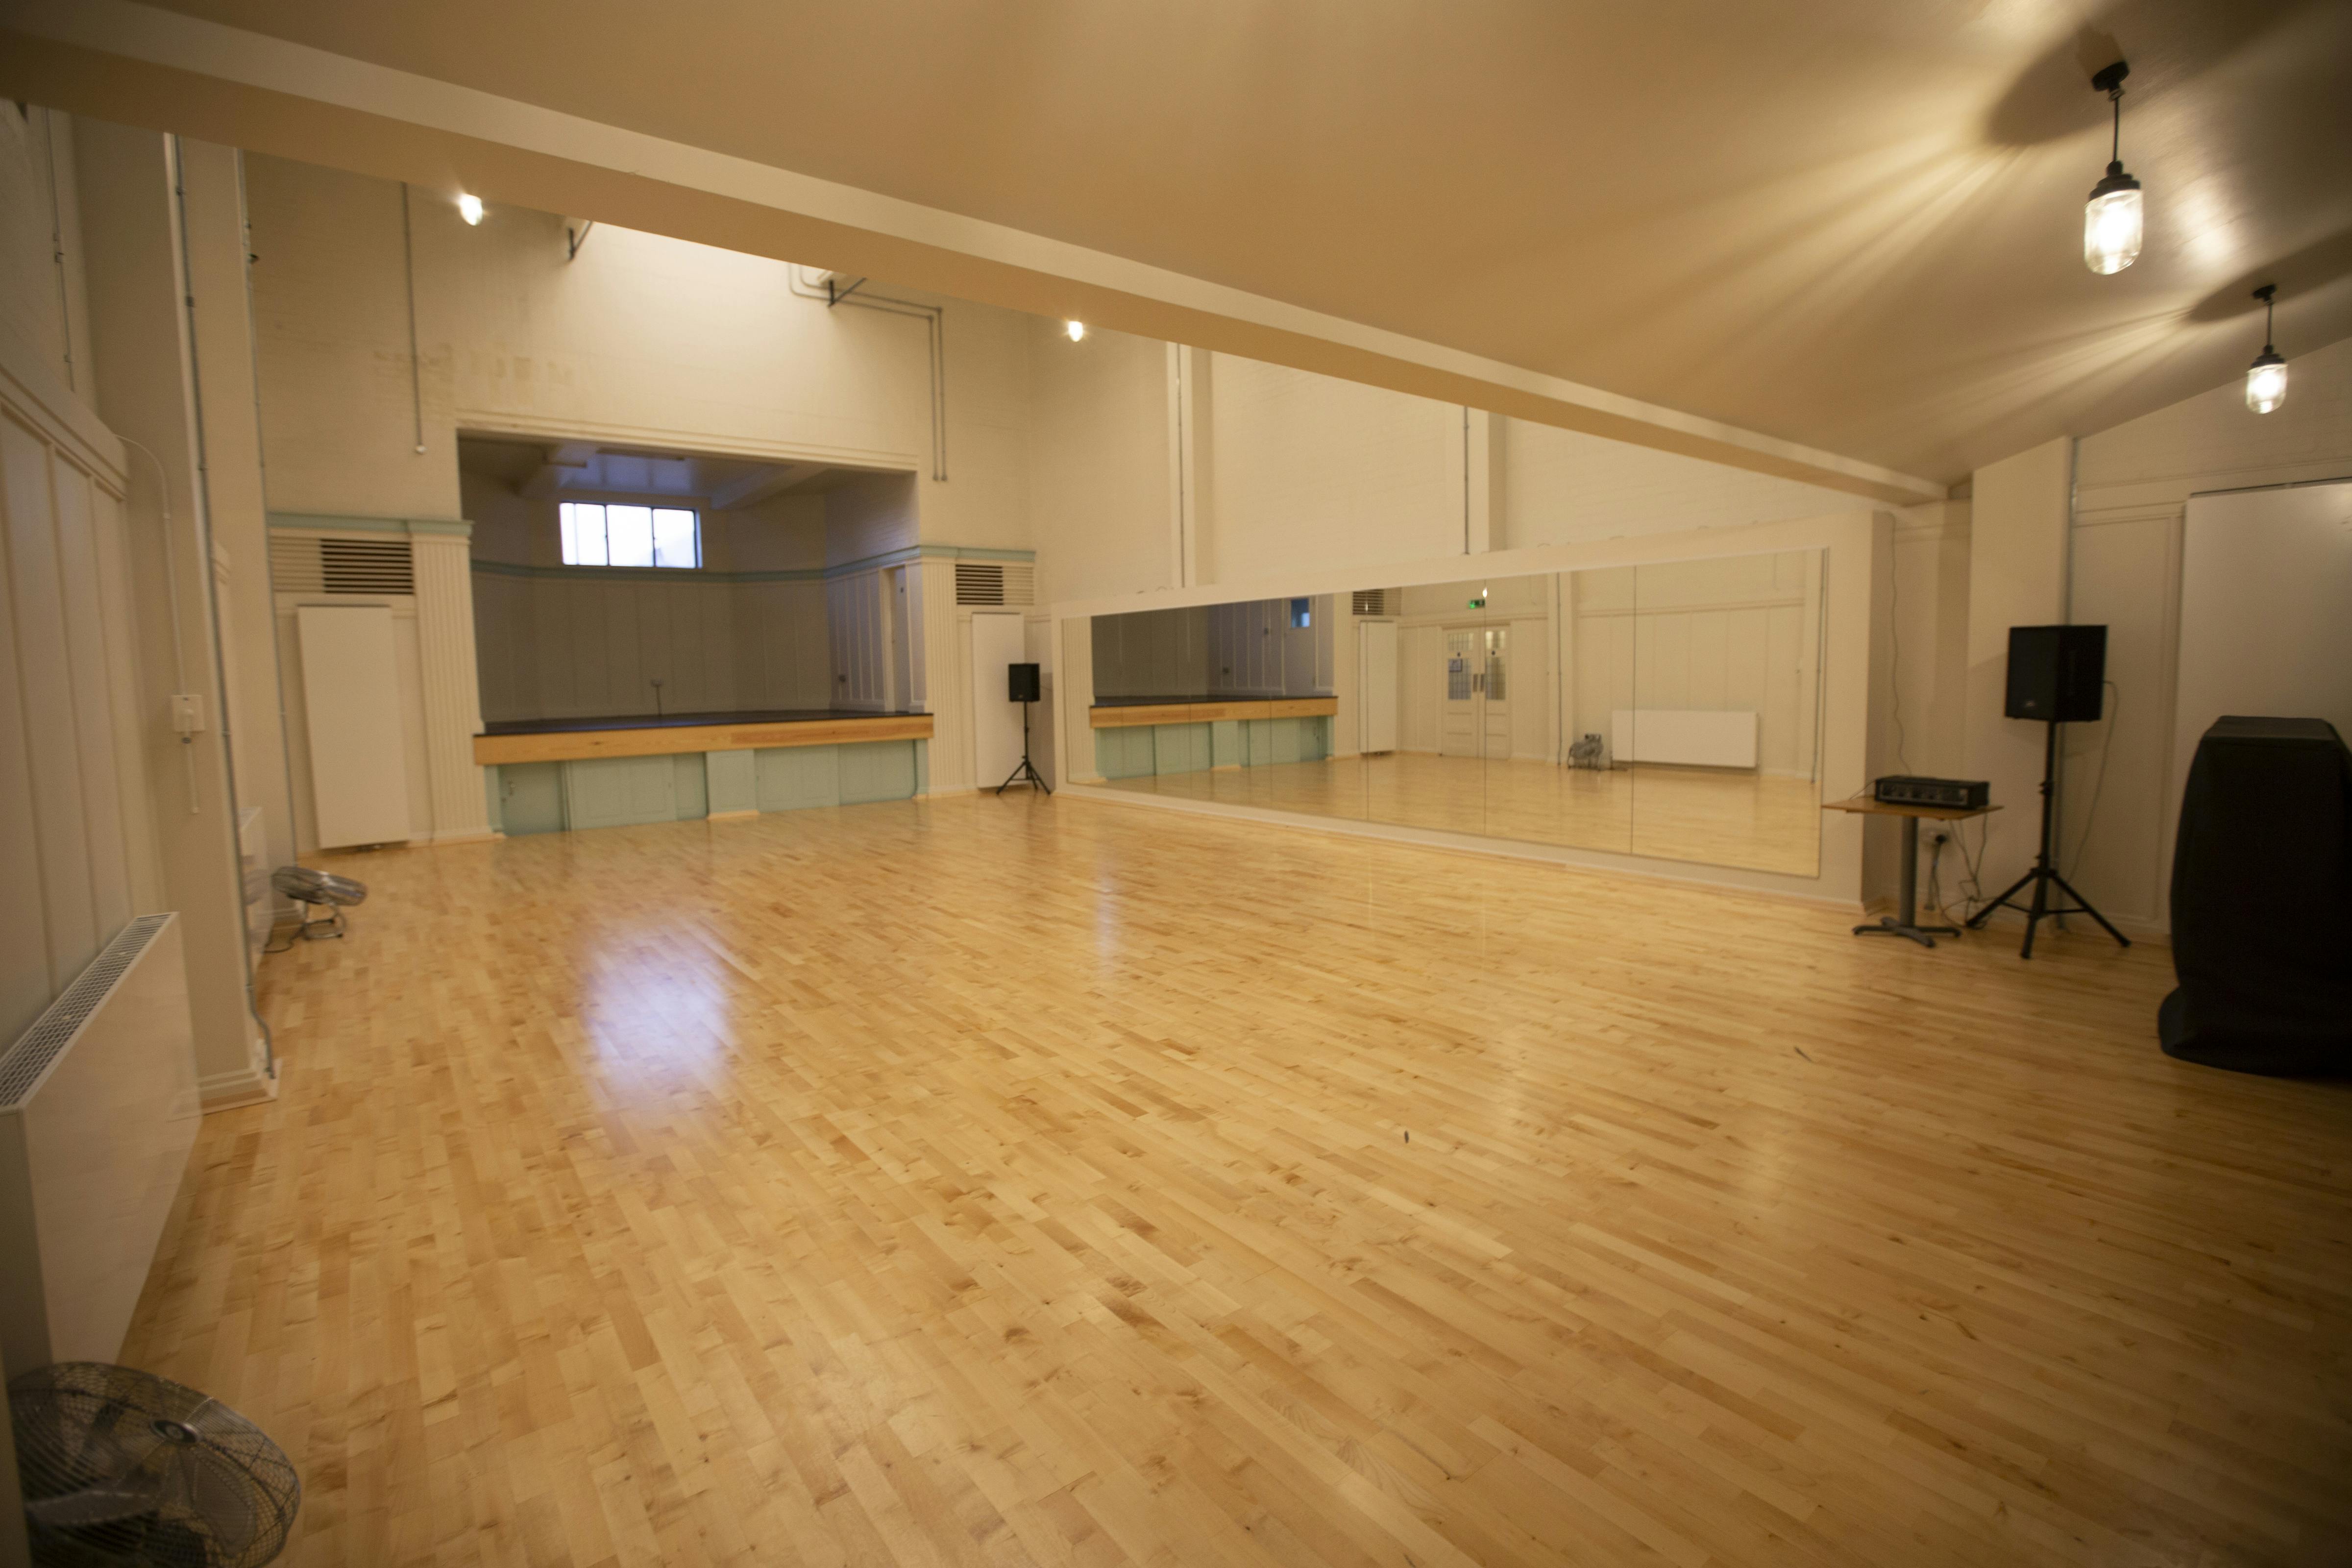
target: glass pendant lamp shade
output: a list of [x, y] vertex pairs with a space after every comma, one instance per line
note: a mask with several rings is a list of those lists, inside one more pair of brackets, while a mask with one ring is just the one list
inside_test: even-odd
[[2130, 266], [2141, 252], [2143, 235], [2143, 194], [2138, 181], [2123, 172], [2121, 163], [2112, 163], [2107, 174], [2093, 191], [2086, 205], [2084, 233], [2084, 254], [2086, 266], [2096, 275], [2112, 275]]
[[2096, 275], [2112, 275], [2131, 266], [2142, 249], [2144, 208], [2141, 182], [2127, 174], [2120, 158], [2120, 101], [2129, 66], [2119, 59], [2093, 75], [2093, 87], [2108, 97], [2114, 115], [2111, 162], [2086, 200], [2084, 233], [2084, 255], [2086, 267]]
[[2276, 410], [2285, 400], [2288, 378], [2287, 361], [2276, 352], [2273, 344], [2275, 285], [2266, 285], [2253, 291], [2253, 297], [2264, 303], [2266, 315], [2264, 350], [2252, 361], [2247, 374], [2245, 397], [2249, 409], [2259, 416]]
[[2267, 350], [2252, 363], [2247, 374], [2245, 400], [2251, 411], [2259, 415], [2273, 411], [2284, 403], [2287, 387], [2288, 371], [2285, 360], [2274, 352]]

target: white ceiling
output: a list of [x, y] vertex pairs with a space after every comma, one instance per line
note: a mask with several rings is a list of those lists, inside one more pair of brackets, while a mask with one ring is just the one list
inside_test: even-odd
[[[2281, 284], [2280, 346], [2289, 356], [2352, 332], [2352, 8], [2339, 0], [2136, 0], [2098, 7], [2037, 0], [1650, 0], [1230, 4], [884, 0], [827, 7], [748, 0], [407, 0], [400, 5], [319, 5], [309, 0], [173, 0], [170, 10], [1077, 246], [1891, 469], [1945, 480], [2052, 436], [2092, 430], [2230, 379], [2261, 345], [2255, 283]], [[2148, 187], [2149, 245], [2136, 268], [2101, 279], [2079, 261], [2080, 205], [2106, 160], [2106, 107], [2086, 78], [2118, 51], [2132, 59], [2123, 157]]]

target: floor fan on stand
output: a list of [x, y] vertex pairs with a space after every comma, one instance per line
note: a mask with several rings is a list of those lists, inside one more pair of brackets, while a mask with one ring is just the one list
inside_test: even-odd
[[300, 1480], [281, 1449], [252, 1423], [210, 1396], [148, 1373], [97, 1363], [65, 1363], [39, 1369], [9, 1384], [8, 1402], [32, 1562], [42, 1568], [257, 1568], [279, 1556], [288, 1541], [300, 1501]]

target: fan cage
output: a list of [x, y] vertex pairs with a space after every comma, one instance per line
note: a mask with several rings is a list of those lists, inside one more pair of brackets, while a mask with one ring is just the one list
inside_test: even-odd
[[165, 1568], [258, 1568], [283, 1552], [300, 1503], [300, 1479], [281, 1449], [254, 1425], [217, 1400], [154, 1374], [101, 1363], [68, 1362], [27, 1373], [9, 1385], [11, 1419], [28, 1535], [37, 1564], [134, 1564]]

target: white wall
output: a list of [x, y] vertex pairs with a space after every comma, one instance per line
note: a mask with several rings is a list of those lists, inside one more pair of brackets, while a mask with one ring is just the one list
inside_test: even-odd
[[[2175, 826], [2171, 773], [2181, 529], [2190, 493], [2352, 476], [2352, 340], [2292, 356], [2289, 401], [2268, 416], [2250, 413], [2237, 381], [2082, 440], [2077, 459], [2077, 489], [2066, 591], [2069, 619], [2109, 626], [2108, 678], [2116, 683], [2107, 721], [2066, 728], [2061, 863], [2101, 910], [2130, 929], [2161, 930], [2169, 919], [2162, 870]], [[2105, 783], [2097, 784], [2105, 750]]]
[[1494, 420], [1494, 550], [1815, 516], [1853, 506], [1851, 495], [1568, 430], [1499, 418]]

